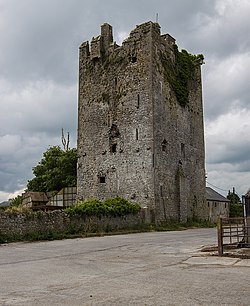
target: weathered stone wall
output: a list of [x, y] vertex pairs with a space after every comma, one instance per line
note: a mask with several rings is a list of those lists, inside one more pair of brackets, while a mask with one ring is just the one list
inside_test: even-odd
[[78, 197], [83, 198], [98, 198], [103, 199], [119, 195], [125, 198], [139, 203], [143, 206], [151, 206], [154, 201], [154, 190], [152, 166], [153, 130], [152, 122], [153, 118], [151, 98], [150, 94], [151, 88], [150, 64], [151, 58], [147, 48], [151, 39], [149, 27], [144, 34], [145, 27], [133, 31], [128, 39], [124, 42], [122, 47], [117, 47], [115, 43], [107, 55], [107, 49], [104, 55], [91, 60], [87, 43], [83, 44], [80, 49], [79, 107], [78, 114], [79, 118], [78, 133]]
[[121, 217], [87, 217], [85, 218], [77, 215], [71, 216], [62, 211], [45, 212], [39, 211], [39, 212], [13, 213], [0, 212], [0, 238], [7, 237], [23, 237], [34, 234], [50, 232], [57, 233], [62, 233], [80, 230], [84, 232], [108, 231], [124, 229], [128, 229], [134, 226], [139, 225], [144, 222], [144, 218], [143, 213], [133, 214]]
[[205, 199], [205, 164], [204, 141], [201, 71], [199, 63], [194, 67], [194, 71], [192, 79], [189, 83], [189, 95], [187, 104], [184, 106], [179, 103], [173, 90], [166, 76], [166, 62], [163, 62], [162, 56], [168, 59], [168, 66], [175, 65], [175, 57], [174, 40], [168, 41], [165, 35], [160, 36], [157, 32], [152, 31], [153, 38], [153, 42], [151, 50], [153, 59], [152, 66], [153, 83], [152, 92], [154, 115], [154, 125], [155, 187], [156, 219], [162, 221], [174, 217], [184, 222], [189, 218], [207, 218]]
[[229, 205], [231, 205], [227, 202], [208, 201], [207, 201], [207, 208], [209, 212], [209, 220], [213, 223], [217, 223], [219, 217], [224, 218], [229, 218]]
[[92, 198], [104, 199], [118, 195], [138, 203], [143, 207], [147, 207], [151, 213], [147, 220], [159, 222], [174, 219], [185, 222], [188, 218], [197, 217], [206, 218], [204, 151], [204, 138], [201, 78], [200, 67], [196, 68], [195, 77], [190, 85], [189, 102], [187, 106], [181, 106], [178, 102], [174, 92], [164, 74], [164, 69], [161, 57], [162, 52], [166, 55], [170, 64], [174, 65], [175, 61], [174, 45], [175, 41], [169, 34], [161, 35], [159, 24], [148, 22], [135, 28], [120, 47], [113, 42], [112, 27], [106, 23], [102, 26], [101, 35], [91, 41], [91, 50], [87, 41], [80, 46], [79, 69], [78, 141], [78, 181], [77, 191], [79, 199]]

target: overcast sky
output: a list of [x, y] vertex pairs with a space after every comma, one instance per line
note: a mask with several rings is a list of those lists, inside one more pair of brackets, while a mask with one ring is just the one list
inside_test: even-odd
[[107, 22], [113, 26], [114, 38], [119, 44], [136, 25], [150, 20], [155, 21], [157, 12], [162, 34], [168, 33], [175, 37], [180, 49], [186, 49], [191, 53], [202, 53], [205, 57], [205, 63], [202, 67], [205, 124], [206, 162], [207, 182], [223, 190], [215, 189], [225, 195], [234, 185], [240, 197], [250, 186], [250, 52], [250, 0], [36, 0], [0, 0], [0, 160], [0, 202], [16, 195], [26, 186], [27, 180], [32, 178], [32, 169], [42, 157], [42, 153], [50, 146], [61, 144], [61, 128], [70, 133], [71, 147], [76, 147], [78, 67], [78, 48], [81, 43], [100, 34], [100, 24]]

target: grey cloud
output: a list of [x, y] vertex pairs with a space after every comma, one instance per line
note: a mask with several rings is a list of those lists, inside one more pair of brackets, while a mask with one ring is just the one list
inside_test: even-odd
[[37, 133], [34, 135], [7, 135], [0, 137], [0, 145], [1, 149], [0, 160], [0, 190], [6, 192], [12, 192], [24, 188], [27, 182], [27, 180], [32, 178], [32, 167], [34, 167], [42, 157], [42, 153], [51, 145], [60, 145], [60, 135], [57, 137], [53, 137], [49, 134], [45, 133]]
[[221, 114], [229, 111], [237, 106], [243, 108], [250, 108], [249, 99], [249, 90], [248, 81], [250, 78], [250, 70], [247, 68], [250, 67], [250, 53], [244, 53], [242, 54], [236, 54], [222, 60], [217, 58], [209, 60], [203, 67], [204, 75], [204, 92], [206, 116], [209, 120], [213, 120]]
[[226, 57], [232, 54], [245, 52], [249, 50], [250, 46], [250, 38], [248, 34], [250, 30], [249, 17], [249, 13], [250, 5], [249, 1], [242, 1], [236, 0], [234, 1], [217, 1], [217, 7], [223, 3], [225, 4], [220, 7], [224, 7], [221, 11], [217, 9], [217, 13], [212, 15], [211, 18], [203, 17], [204, 23], [200, 23], [200, 26], [198, 30], [194, 32], [192, 39], [192, 44], [197, 45], [202, 45], [203, 47], [210, 56], [213, 55], [223, 60]]
[[[0, 101], [1, 105], [0, 122], [0, 190], [11, 192], [20, 189], [32, 175], [31, 168], [38, 162], [49, 145], [60, 145], [60, 133], [62, 127], [71, 134], [71, 146], [76, 146], [78, 58], [78, 48], [81, 43], [99, 34], [101, 24], [108, 21], [113, 27], [115, 40], [118, 40], [121, 33], [129, 33], [136, 25], [149, 20], [154, 21], [158, 12], [162, 33], [169, 33], [175, 37], [178, 45], [192, 53], [204, 53], [206, 63], [203, 67], [205, 117], [206, 115], [207, 161], [208, 168], [216, 184], [226, 185], [233, 181], [233, 175], [249, 169], [248, 146], [241, 153], [237, 150], [247, 142], [245, 137], [239, 137], [242, 130], [231, 134], [232, 140], [224, 143], [222, 148], [217, 146], [225, 139], [225, 134], [220, 132], [226, 125], [241, 126], [246, 125], [245, 130], [250, 132], [247, 123], [249, 119], [241, 113], [237, 118], [223, 116], [242, 109], [249, 110], [249, 91], [248, 87], [250, 58], [249, 52], [250, 42], [249, 34], [250, 26], [248, 13], [249, 1], [200, 0], [174, 0], [139, 0], [135, 1], [115, 0], [0, 0], [0, 32], [1, 36], [0, 57]], [[228, 179], [223, 182], [220, 177], [220, 173], [228, 174]], [[245, 180], [249, 178], [246, 171], [243, 174]], [[241, 182], [237, 176], [237, 185]], [[237, 145], [233, 143], [237, 140]]]
[[[52, 135], [62, 128], [65, 128], [75, 135], [76, 125], [77, 93], [77, 89], [76, 85], [68, 86], [64, 86], [50, 82], [38, 82], [29, 84], [21, 88], [16, 89], [11, 87], [7, 93], [1, 95], [2, 111], [0, 115], [0, 121], [2, 126], [0, 134], [13, 133], [18, 130], [21, 133], [32, 132], [30, 133], [48, 132]], [[5, 116], [7, 112], [9, 115]], [[9, 124], [13, 122], [16, 124]]]

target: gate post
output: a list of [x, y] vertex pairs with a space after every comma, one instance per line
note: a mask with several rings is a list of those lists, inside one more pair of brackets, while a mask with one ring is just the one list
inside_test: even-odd
[[219, 256], [222, 256], [223, 254], [223, 234], [222, 223], [222, 219], [220, 218], [218, 218], [218, 224], [217, 228], [218, 238], [218, 252]]

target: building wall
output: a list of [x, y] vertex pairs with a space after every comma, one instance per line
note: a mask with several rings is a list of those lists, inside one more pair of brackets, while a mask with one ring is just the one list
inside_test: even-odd
[[78, 198], [99, 198], [103, 199], [119, 195], [148, 208], [149, 213], [148, 220], [159, 222], [171, 219], [186, 221], [188, 217], [205, 217], [206, 212], [205, 203], [204, 139], [200, 67], [196, 68], [195, 78], [190, 85], [189, 103], [187, 107], [180, 106], [171, 87], [165, 77], [161, 54], [166, 54], [174, 65], [175, 57], [173, 46], [175, 40], [169, 35], [160, 35], [160, 26], [156, 23], [148, 22], [136, 27], [120, 47], [113, 42], [111, 25], [104, 24], [101, 29], [101, 35], [93, 39], [90, 48], [87, 41], [80, 46], [79, 69], [78, 145]]
[[229, 207], [230, 203], [228, 202], [222, 202], [210, 200], [207, 200], [207, 204], [209, 216], [209, 220], [214, 223], [217, 223], [219, 217], [224, 218], [229, 218]]

